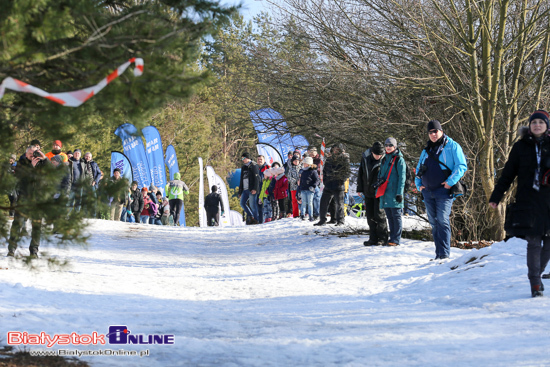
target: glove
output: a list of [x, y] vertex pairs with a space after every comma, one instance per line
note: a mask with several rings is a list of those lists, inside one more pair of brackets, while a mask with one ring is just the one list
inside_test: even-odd
[[398, 203], [400, 203], [404, 200], [403, 199], [402, 195], [396, 195], [396, 196], [395, 198]]
[[224, 213], [226, 212], [222, 211], [221, 214], [221, 216], [224, 216]]

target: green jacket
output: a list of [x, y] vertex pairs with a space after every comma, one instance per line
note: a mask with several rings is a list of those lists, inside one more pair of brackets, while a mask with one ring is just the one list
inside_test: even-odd
[[187, 186], [184, 182], [180, 180], [181, 176], [180, 173], [174, 173], [174, 180], [172, 180], [166, 185], [165, 190], [166, 195], [169, 200], [175, 199], [179, 199], [183, 200], [183, 194], [189, 194], [189, 190]]
[[269, 195], [267, 192], [267, 190], [272, 180], [271, 178], [267, 179], [267, 178], [263, 180], [261, 191], [258, 198], [260, 199], [258, 200], [265, 201], [263, 200], [269, 196]]

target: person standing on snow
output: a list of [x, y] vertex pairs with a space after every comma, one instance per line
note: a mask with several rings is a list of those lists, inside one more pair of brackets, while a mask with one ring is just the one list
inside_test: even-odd
[[424, 201], [434, 240], [436, 253], [435, 259], [447, 259], [450, 255], [451, 232], [450, 215], [454, 198], [449, 190], [462, 178], [467, 169], [466, 159], [460, 145], [443, 133], [439, 120], [428, 121], [427, 128], [429, 139], [426, 147], [422, 152], [416, 169], [417, 175], [415, 179], [415, 185], [421, 193]]
[[[403, 199], [406, 177], [406, 165], [403, 155], [397, 147], [397, 142], [395, 138], [391, 137], [385, 140], [385, 150], [386, 154], [382, 161], [380, 170], [378, 176], [379, 182], [384, 182], [383, 186], [377, 189], [377, 195], [380, 199], [380, 208], [384, 210], [388, 219], [390, 232], [389, 237], [388, 246], [396, 246], [400, 245], [402, 230]], [[386, 187], [382, 196], [379, 190], [384, 186]]]
[[507, 211], [505, 227], [508, 236], [513, 236], [524, 238], [527, 242], [527, 265], [532, 297], [538, 297], [543, 296], [544, 286], [541, 280], [541, 276], [550, 259], [550, 157], [549, 114], [543, 110], [537, 110], [530, 116], [528, 129], [523, 129], [521, 139], [514, 144], [500, 177], [489, 200], [490, 207], [496, 210], [505, 193], [510, 187], [517, 176], [516, 200]]
[[174, 226], [179, 226], [180, 224], [179, 220], [181, 211], [183, 207], [183, 195], [189, 195], [189, 189], [187, 185], [181, 180], [181, 174], [177, 171], [174, 175], [174, 179], [167, 184], [165, 188], [165, 192], [168, 198], [171, 212], [174, 222]]
[[243, 164], [241, 168], [241, 173], [238, 196], [240, 200], [240, 204], [246, 214], [246, 224], [258, 224], [258, 196], [260, 188], [260, 178], [258, 166], [251, 161], [249, 152], [244, 152], [241, 157]]
[[380, 207], [380, 199], [376, 197], [376, 190], [374, 186], [378, 179], [378, 175], [381, 165], [382, 159], [385, 154], [384, 145], [380, 142], [375, 142], [372, 147], [366, 150], [363, 154], [358, 172], [357, 187], [357, 194], [362, 198], [364, 203], [363, 207], [366, 215], [370, 233], [369, 240], [362, 243], [366, 246], [375, 246], [386, 245], [388, 238], [388, 232], [385, 212]]
[[224, 208], [222, 199], [220, 194], [217, 192], [218, 188], [216, 185], [213, 185], [211, 189], [211, 193], [206, 196], [204, 203], [204, 208], [206, 212], [207, 218], [207, 226], [219, 226], [219, 219], [220, 215], [219, 212], [221, 207], [221, 215], [224, 216]]

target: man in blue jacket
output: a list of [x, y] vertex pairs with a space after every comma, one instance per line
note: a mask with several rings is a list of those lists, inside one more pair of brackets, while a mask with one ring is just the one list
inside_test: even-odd
[[427, 129], [429, 136], [426, 148], [422, 152], [416, 169], [417, 175], [415, 179], [415, 185], [422, 194], [431, 226], [436, 249], [436, 259], [449, 259], [451, 237], [450, 214], [454, 198], [450, 192], [451, 187], [459, 181], [467, 170], [466, 158], [460, 145], [444, 134], [440, 123], [437, 119], [428, 122]]

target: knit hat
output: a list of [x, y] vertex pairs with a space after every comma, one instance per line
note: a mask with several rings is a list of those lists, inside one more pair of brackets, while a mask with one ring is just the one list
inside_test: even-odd
[[218, 188], [216, 185], [213, 185], [211, 188], [211, 191], [214, 192], [212, 193], [217, 192]]
[[147, 187], [144, 187], [140, 190], [143, 192], [148, 192], [148, 191]]
[[157, 189], [152, 183], [149, 188], [150, 189], [148, 190], [152, 192], [157, 190]]
[[301, 159], [297, 156], [295, 155], [294, 155], [291, 160], [291, 162], [298, 161]]
[[313, 166], [313, 158], [309, 157], [306, 157], [303, 161], [303, 163], [311, 166], [312, 164]]
[[31, 145], [37, 145], [41, 146], [41, 144], [39, 140], [37, 139], [35, 139], [31, 141], [30, 144]]
[[66, 152], [67, 155], [71, 154], [72, 156], [73, 152], [69, 150], [69, 151]]
[[60, 163], [62, 163], [63, 159], [63, 157], [59, 155], [54, 155], [51, 159], [52, 162], [55, 162], [53, 161]]
[[432, 120], [428, 122], [427, 126], [427, 130], [428, 132], [435, 129], [437, 130], [441, 130], [442, 131], [441, 123], [437, 120]]
[[53, 142], [56, 146], [57, 145], [61, 148], [62, 146], [62, 142], [60, 140], [56, 140]]
[[242, 158], [245, 158], [250, 159], [250, 154], [248, 152], [244, 152], [242, 155]]
[[373, 154], [382, 155], [384, 154], [384, 145], [380, 142], [378, 141], [374, 143], [371, 149], [371, 151]]
[[82, 153], [80, 149], [75, 149], [73, 153], [73, 154], [77, 152]]
[[390, 145], [394, 147], [397, 147], [397, 142], [395, 138], [391, 137], [390, 137], [386, 139], [385, 144], [386, 145]]
[[539, 119], [544, 120], [547, 126], [547, 129], [550, 129], [549, 114], [547, 111], [543, 110], [536, 110], [529, 118], [529, 124], [535, 119]]
[[11, 154], [10, 157], [10, 159], [17, 160], [17, 158], [15, 154]]

